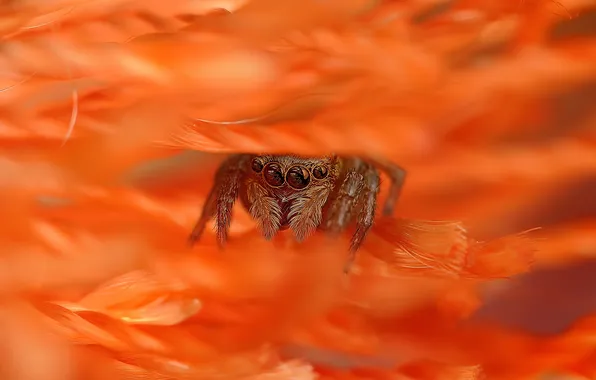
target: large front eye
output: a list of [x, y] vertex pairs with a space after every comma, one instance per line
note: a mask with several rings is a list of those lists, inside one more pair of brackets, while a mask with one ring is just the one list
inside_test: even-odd
[[270, 186], [275, 187], [281, 187], [284, 183], [284, 177], [280, 165], [277, 163], [273, 162], [266, 165], [263, 170], [263, 176], [265, 180]]
[[310, 175], [309, 171], [305, 168], [301, 166], [292, 166], [288, 171], [286, 175], [286, 180], [289, 186], [295, 189], [303, 189], [309, 185], [310, 179]]

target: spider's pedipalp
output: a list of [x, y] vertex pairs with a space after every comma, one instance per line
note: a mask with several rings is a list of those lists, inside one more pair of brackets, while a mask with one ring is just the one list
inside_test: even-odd
[[256, 221], [259, 228], [266, 240], [271, 240], [281, 227], [282, 215], [282, 211], [279, 205], [274, 198], [268, 195], [266, 189], [261, 185], [254, 181], [248, 183], [246, 190], [246, 196], [250, 205], [248, 210], [252, 218]]

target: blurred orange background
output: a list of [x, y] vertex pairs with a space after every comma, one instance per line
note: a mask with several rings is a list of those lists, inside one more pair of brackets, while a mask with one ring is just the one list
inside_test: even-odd
[[[15, 0], [0, 4], [0, 89], [0, 176], [4, 216], [0, 270], [0, 375], [12, 380], [115, 379], [429, 379], [596, 379], [596, 265], [596, 1], [587, 0], [540, 1], [430, 0], [199, 0], [142, 1], [130, 0]], [[394, 216], [378, 217], [349, 277], [342, 273], [348, 237], [331, 240], [319, 233], [299, 245], [285, 233], [265, 242], [245, 210], [237, 206], [226, 251], [218, 250], [212, 231], [192, 250], [185, 243], [212, 184], [214, 169], [228, 153], [288, 153], [314, 156], [332, 153], [382, 158], [403, 166], [409, 172]]]

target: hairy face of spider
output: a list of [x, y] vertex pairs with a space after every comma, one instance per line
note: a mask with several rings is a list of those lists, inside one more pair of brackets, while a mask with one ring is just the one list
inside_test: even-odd
[[[330, 193], [333, 189], [339, 173], [339, 161], [335, 158], [307, 158], [285, 155], [264, 155], [260, 156], [252, 156], [249, 163], [250, 169], [246, 171], [241, 182], [240, 198], [245, 206], [260, 225], [265, 236], [270, 239], [277, 231], [291, 228], [299, 240], [303, 239], [321, 222], [317, 212], [322, 209], [325, 204]], [[304, 214], [305, 207], [309, 207], [314, 211]]]

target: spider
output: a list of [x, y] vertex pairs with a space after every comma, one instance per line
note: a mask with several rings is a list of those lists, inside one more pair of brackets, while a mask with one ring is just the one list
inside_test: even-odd
[[405, 178], [405, 170], [392, 164], [366, 160], [361, 158], [335, 156], [314, 158], [291, 155], [262, 155], [238, 154], [231, 156], [221, 164], [214, 177], [214, 183], [201, 214], [189, 238], [190, 246], [199, 240], [207, 224], [212, 218], [216, 218], [216, 233], [218, 243], [222, 248], [228, 238], [233, 206], [238, 197], [257, 224], [265, 239], [270, 240], [280, 231], [291, 229], [297, 241], [301, 242], [318, 229], [334, 235], [342, 233], [355, 221], [356, 229], [352, 237], [349, 252], [349, 257], [345, 270], [349, 268], [374, 221], [377, 197], [380, 189], [380, 177], [376, 165], [387, 173], [391, 181], [388, 197], [383, 209], [383, 215], [392, 215]]

